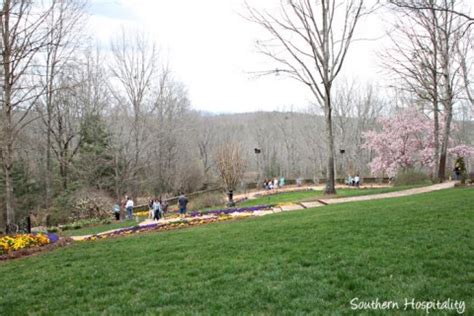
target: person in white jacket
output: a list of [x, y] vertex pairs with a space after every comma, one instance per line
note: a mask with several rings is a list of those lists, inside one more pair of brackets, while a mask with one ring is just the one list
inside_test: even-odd
[[133, 210], [134, 204], [133, 200], [129, 197], [127, 197], [127, 201], [125, 206], [127, 211], [128, 217], [129, 219], [133, 219]]

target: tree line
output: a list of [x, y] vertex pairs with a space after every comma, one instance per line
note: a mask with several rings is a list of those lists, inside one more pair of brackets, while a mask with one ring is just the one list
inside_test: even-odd
[[[339, 76], [360, 20], [374, 11], [363, 1], [283, 1], [280, 16], [259, 11], [247, 5], [249, 20], [262, 26], [273, 41], [259, 41], [260, 51], [276, 63], [276, 68], [262, 74], [283, 74], [298, 80], [312, 91], [314, 102], [304, 114], [290, 109], [280, 112], [225, 115], [214, 115], [193, 110], [185, 86], [173, 76], [172, 66], [167, 63], [158, 46], [146, 33], [122, 28], [107, 46], [96, 42], [84, 31], [87, 24], [86, 1], [54, 0], [43, 2], [20, 0], [4, 0], [0, 17], [2, 61], [0, 76], [2, 86], [0, 135], [2, 212], [1, 220], [9, 225], [31, 210], [58, 208], [69, 194], [80, 188], [99, 190], [119, 199], [125, 194], [133, 196], [171, 193], [179, 190], [192, 191], [217, 181], [228, 169], [220, 158], [226, 156], [225, 147], [232, 149], [230, 157], [239, 157], [239, 172], [247, 182], [276, 176], [328, 179], [326, 192], [335, 192], [335, 179], [351, 173], [369, 174], [368, 164], [376, 153], [363, 146], [365, 131], [377, 128], [377, 117], [389, 115], [406, 106], [415, 106], [433, 120], [435, 171], [432, 175], [442, 181], [447, 173], [449, 139], [469, 144], [472, 140], [472, 22], [464, 12], [461, 1], [388, 1], [383, 8], [395, 16], [394, 32], [389, 35], [394, 44], [380, 57], [394, 78], [394, 91], [384, 94], [378, 86], [343, 80]], [[453, 131], [452, 122], [458, 120], [460, 128]], [[233, 177], [231, 183], [235, 187], [238, 181]]]

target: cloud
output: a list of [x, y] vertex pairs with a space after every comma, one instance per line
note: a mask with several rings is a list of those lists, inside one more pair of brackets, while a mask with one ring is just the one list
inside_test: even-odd
[[115, 0], [92, 0], [89, 7], [89, 11], [92, 15], [101, 16], [114, 19], [129, 20], [136, 20], [137, 16], [133, 13], [135, 12], [129, 8], [123, 1]]

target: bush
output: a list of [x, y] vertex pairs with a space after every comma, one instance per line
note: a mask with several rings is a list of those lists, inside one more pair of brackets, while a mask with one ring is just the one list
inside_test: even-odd
[[395, 179], [394, 184], [395, 186], [410, 185], [416, 185], [431, 184], [431, 182], [428, 176], [424, 173], [420, 171], [413, 170], [409, 170], [407, 171], [403, 171], [398, 173]]
[[204, 183], [204, 174], [202, 168], [199, 163], [195, 162], [194, 163], [190, 162], [178, 169], [178, 174], [176, 178], [177, 180], [174, 186], [176, 190], [187, 192], [194, 192], [201, 189]]
[[46, 220], [44, 224], [46, 224], [46, 226], [56, 226], [62, 223], [65, 223], [69, 221], [70, 214], [71, 213], [62, 208], [54, 207], [48, 211], [44, 210], [45, 213], [46, 211], [46, 217], [45, 215]]
[[49, 233], [55, 233], [60, 231], [60, 229], [56, 226], [51, 226], [53, 227], [48, 227], [47, 230]]
[[97, 218], [104, 219], [110, 217], [112, 212], [111, 209], [114, 202], [112, 198], [106, 193], [101, 191], [95, 190], [82, 189], [75, 192], [71, 198], [71, 218], [75, 221], [89, 219], [93, 219]]
[[190, 209], [197, 210], [203, 209], [215, 206], [221, 206], [225, 205], [226, 201], [225, 195], [220, 192], [209, 192], [211, 193], [206, 193], [199, 196], [189, 198], [190, 202]]

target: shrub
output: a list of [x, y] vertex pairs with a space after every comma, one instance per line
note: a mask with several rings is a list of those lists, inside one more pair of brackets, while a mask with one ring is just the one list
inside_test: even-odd
[[407, 171], [403, 171], [399, 172], [395, 178], [394, 184], [395, 186], [410, 185], [414, 185], [431, 184], [431, 182], [428, 176], [424, 173], [420, 171], [413, 170], [409, 170]]
[[49, 211], [45, 210], [46, 214], [46, 226], [57, 226], [62, 223], [65, 223], [69, 221], [70, 214], [71, 213], [62, 208], [56, 207], [52, 207], [54, 208], [49, 209]]
[[200, 165], [201, 164], [194, 162], [196, 163], [189, 163], [185, 165], [178, 169], [178, 174], [176, 178], [177, 180], [174, 185], [175, 189], [178, 189], [179, 191], [190, 192], [196, 191], [202, 188], [204, 183], [204, 174]]
[[190, 209], [199, 210], [199, 209], [203, 209], [215, 206], [220, 206], [225, 205], [226, 201], [225, 195], [220, 192], [209, 192], [211, 193], [206, 193], [199, 196], [189, 198], [190, 202]]
[[55, 233], [60, 231], [60, 229], [56, 226], [51, 226], [53, 227], [48, 227], [47, 230], [49, 233]]

